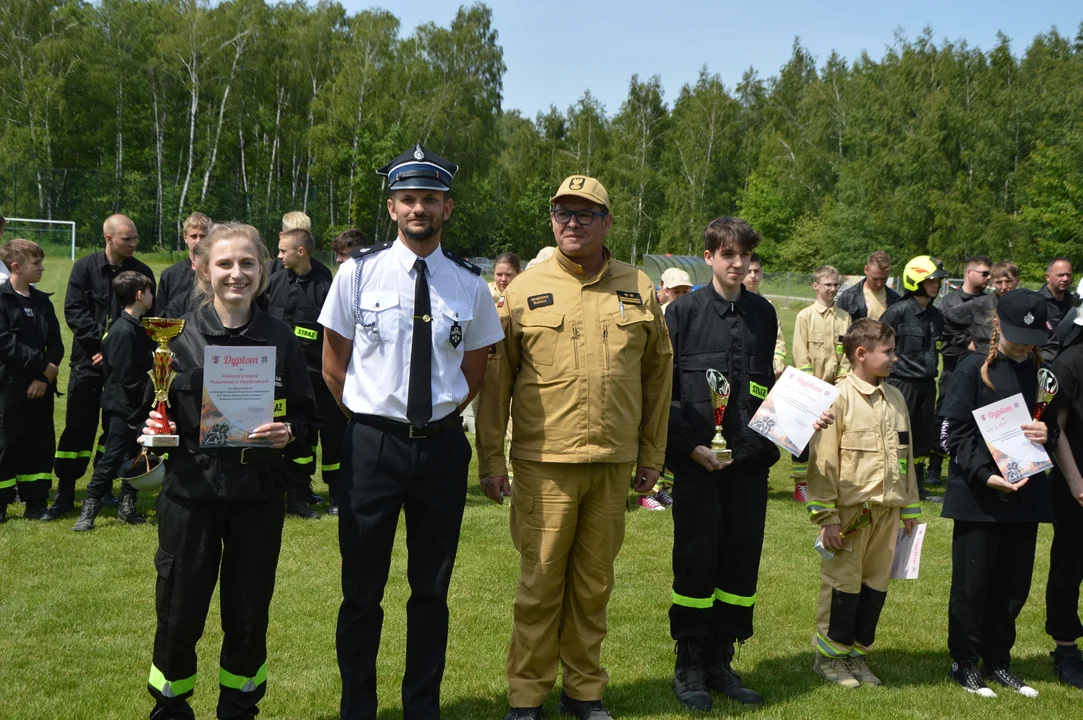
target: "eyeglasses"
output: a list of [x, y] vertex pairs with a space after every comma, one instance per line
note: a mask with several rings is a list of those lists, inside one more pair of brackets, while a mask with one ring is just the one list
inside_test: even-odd
[[985, 271], [977, 270], [975, 270], [977, 269], [969, 271], [976, 273], [980, 275], [984, 278], [985, 277], [989, 277], [990, 275], [990, 271], [986, 270]]
[[552, 211], [552, 216], [558, 225], [565, 225], [574, 217], [579, 226], [587, 226], [591, 225], [596, 217], [603, 217], [609, 214], [607, 211], [595, 212], [587, 210], [572, 211], [561, 209], [556, 209]]

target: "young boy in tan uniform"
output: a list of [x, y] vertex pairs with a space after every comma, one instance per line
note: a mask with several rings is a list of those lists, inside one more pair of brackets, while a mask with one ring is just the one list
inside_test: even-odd
[[[851, 368], [843, 351], [842, 338], [852, 323], [850, 315], [835, 305], [835, 300], [840, 284], [840, 275], [834, 267], [826, 265], [815, 269], [813, 276], [813, 287], [816, 293], [815, 303], [799, 312], [796, 319], [792, 354], [796, 368], [832, 384], [840, 383]], [[806, 458], [794, 458], [791, 474], [794, 481], [794, 499], [803, 504], [807, 502], [806, 483], [808, 464]]]
[[[884, 381], [895, 362], [893, 330], [881, 322], [865, 318], [854, 323], [843, 339], [843, 347], [853, 369], [840, 383], [840, 393], [831, 407], [837, 421], [813, 436], [808, 477], [808, 510], [811, 520], [820, 526], [821, 543], [835, 555], [821, 561], [821, 588], [816, 623], [814, 672], [825, 680], [848, 688], [882, 683], [868, 668], [866, 657], [873, 644], [876, 626], [886, 597], [900, 519], [909, 535], [920, 515], [907, 409], [901, 392]], [[866, 502], [871, 510], [871, 524], [842, 539], [840, 529], [860, 511]]]

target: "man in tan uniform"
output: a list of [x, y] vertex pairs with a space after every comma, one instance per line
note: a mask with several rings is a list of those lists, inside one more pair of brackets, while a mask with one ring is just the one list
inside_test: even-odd
[[[757, 253], [752, 253], [749, 265], [748, 273], [743, 283], [744, 288], [757, 295], [761, 295], [760, 284], [763, 278], [762, 258]], [[776, 378], [780, 377], [787, 367], [786, 358], [786, 348], [780, 318], [777, 323], [777, 330], [773, 363], [774, 374]], [[775, 305], [769, 298], [765, 298], [773, 305]]]
[[[612, 223], [607, 192], [596, 179], [574, 175], [563, 182], [551, 201], [552, 224], [557, 248], [552, 257], [525, 271], [509, 286], [499, 312], [507, 337], [492, 348], [477, 415], [478, 472], [485, 494], [498, 503], [511, 495], [511, 536], [521, 558], [521, 573], [514, 608], [514, 626], [507, 659], [509, 711], [505, 720], [536, 720], [556, 680], [558, 665], [564, 668], [560, 710], [583, 720], [605, 720], [611, 717], [601, 701], [609, 678], [599, 659], [606, 630], [606, 606], [614, 583], [614, 561], [623, 540], [627, 491], [632, 478], [637, 492], [647, 492], [656, 484], [663, 464], [672, 381], [672, 349], [652, 283], [643, 271], [613, 259], [603, 243]], [[512, 393], [514, 429], [510, 453], [515, 473], [514, 489], [509, 485], [503, 445]]]
[[[816, 301], [799, 312], [795, 322], [793, 352], [795, 367], [831, 384], [838, 384], [850, 370], [850, 365], [842, 346], [842, 338], [851, 325], [851, 315], [835, 306], [835, 299], [840, 282], [840, 275], [833, 266], [821, 266], [813, 272], [813, 287], [816, 293]], [[794, 458], [791, 474], [794, 481], [794, 500], [803, 504], [807, 503], [806, 480], [808, 468], [807, 457]]]

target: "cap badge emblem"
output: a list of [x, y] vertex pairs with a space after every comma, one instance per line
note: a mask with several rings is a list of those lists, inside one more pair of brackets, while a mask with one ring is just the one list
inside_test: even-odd
[[425, 155], [419, 144], [418, 144], [415, 149], [413, 156], [416, 160], [420, 161], [424, 159]]
[[1024, 324], [1028, 326], [1032, 324], [1035, 318], [1032, 313], [1028, 312], [1023, 319]]
[[575, 191], [580, 190], [584, 187], [586, 178], [582, 177], [574, 177], [569, 180], [569, 190]]

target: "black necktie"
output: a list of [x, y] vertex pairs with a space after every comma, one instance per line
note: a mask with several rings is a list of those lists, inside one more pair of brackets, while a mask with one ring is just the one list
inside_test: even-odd
[[407, 418], [412, 425], [419, 428], [428, 422], [432, 415], [432, 392], [431, 383], [432, 341], [431, 312], [429, 288], [426, 276], [426, 262], [419, 257], [413, 266], [416, 272], [414, 304], [413, 333], [407, 409]]

